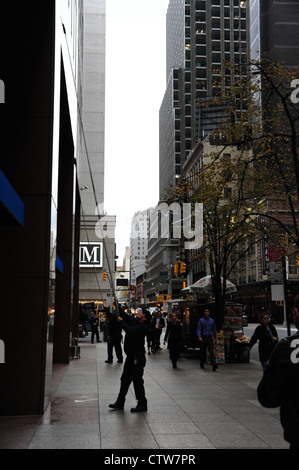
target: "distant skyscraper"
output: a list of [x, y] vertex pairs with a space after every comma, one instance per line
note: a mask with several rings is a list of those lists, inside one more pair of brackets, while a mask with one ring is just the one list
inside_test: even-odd
[[135, 285], [137, 277], [141, 274], [145, 272], [146, 268], [146, 259], [148, 251], [148, 235], [149, 213], [150, 209], [146, 210], [135, 213], [131, 223], [130, 246], [131, 279], [133, 285]]
[[[80, 186], [87, 189], [81, 192], [81, 197], [85, 215], [92, 216], [96, 216], [96, 203], [103, 205], [104, 201], [104, 141], [105, 119], [105, 53], [106, 31], [106, 0], [97, 0], [97, 2], [90, 0], [84, 0], [83, 5], [83, 21], [82, 42], [80, 45], [82, 49], [81, 78], [80, 89], [82, 96], [82, 118], [84, 130], [84, 135], [81, 134], [81, 140], [82, 162], [80, 170]], [[90, 178], [90, 166], [92, 169], [93, 185]]]
[[[78, 83], [78, 93], [80, 101], [80, 114], [81, 120], [78, 135], [78, 151], [81, 155], [78, 175], [81, 201], [82, 203], [80, 240], [81, 244], [80, 257], [80, 284], [79, 297], [82, 302], [89, 302], [93, 301], [100, 305], [104, 302], [107, 305], [111, 304], [110, 285], [109, 281], [102, 278], [102, 271], [108, 272], [109, 279], [113, 282], [115, 253], [115, 228], [116, 220], [115, 216], [104, 215], [104, 163], [105, 99], [106, 16], [106, 0], [83, 0], [82, 5], [82, 13], [79, 18], [82, 23], [79, 41], [78, 72], [80, 79]], [[99, 259], [94, 263], [96, 253]], [[102, 224], [98, 222], [100, 215]]]
[[199, 103], [212, 99], [215, 94], [217, 84], [221, 83], [223, 87], [229, 87], [232, 79], [232, 72], [223, 67], [224, 60], [239, 63], [246, 62], [249, 46], [248, 22], [249, 12], [248, 2], [237, 0], [170, 0], [166, 18], [166, 89], [160, 110], [160, 175], [159, 186], [161, 200], [169, 184], [176, 184], [176, 179], [181, 173], [181, 167], [198, 141], [203, 140], [218, 126], [221, 115], [221, 110], [215, 108], [208, 113], [203, 111]]
[[250, 51], [252, 59], [259, 59], [261, 52], [261, 36], [260, 25], [261, 21], [260, 10], [260, 0], [250, 0]]

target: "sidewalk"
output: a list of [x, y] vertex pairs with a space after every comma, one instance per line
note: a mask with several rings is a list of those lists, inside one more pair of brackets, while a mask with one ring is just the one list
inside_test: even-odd
[[20, 417], [12, 418], [0, 417], [0, 449], [288, 449], [289, 445], [284, 441], [279, 418], [279, 409], [265, 409], [257, 402], [256, 389], [262, 374], [259, 362], [251, 359], [250, 363], [220, 365], [217, 371], [213, 372], [210, 365], [200, 370], [198, 356], [184, 357], [178, 361], [178, 369], [173, 369], [166, 347], [155, 355], [147, 355], [147, 363], [144, 376], [146, 393], [148, 401], [148, 413], [131, 413], [130, 408], [136, 405], [133, 388], [129, 391], [124, 411], [109, 410], [108, 405], [116, 400], [119, 388], [122, 364], [105, 364], [107, 343], [89, 344], [88, 338], [81, 341], [81, 359], [70, 359], [70, 365], [54, 366], [53, 375], [53, 398], [43, 417]]

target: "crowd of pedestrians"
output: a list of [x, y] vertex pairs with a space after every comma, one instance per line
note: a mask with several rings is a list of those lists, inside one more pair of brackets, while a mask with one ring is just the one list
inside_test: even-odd
[[[137, 403], [136, 407], [131, 408], [131, 412], [147, 412], [147, 400], [144, 385], [143, 375], [146, 362], [146, 344], [148, 355], [155, 354], [161, 350], [161, 338], [162, 330], [166, 327], [163, 343], [167, 345], [172, 366], [175, 370], [183, 347], [183, 324], [180, 318], [173, 312], [167, 320], [158, 309], [151, 313], [143, 307], [138, 309], [134, 315], [124, 311], [123, 307], [119, 306], [113, 313], [106, 309], [107, 329], [107, 358], [106, 363], [113, 363], [113, 350], [119, 363], [123, 363], [123, 350], [126, 357], [120, 380], [120, 388], [115, 402], [108, 405], [113, 410], [123, 410], [129, 386], [133, 383]], [[269, 313], [263, 313], [260, 318], [260, 324], [256, 328], [249, 342], [246, 353], [258, 342], [259, 355], [262, 368], [262, 377], [257, 389], [257, 397], [263, 407], [280, 407], [280, 414], [285, 440], [290, 443], [290, 449], [299, 449], [299, 330], [295, 335], [279, 340], [276, 328], [270, 321]], [[214, 320], [210, 316], [210, 309], [205, 309], [203, 317], [198, 321], [197, 333], [200, 349], [200, 367], [204, 368], [208, 351], [210, 362], [214, 372], [217, 368], [214, 352], [214, 345], [217, 338], [217, 334]], [[95, 335], [99, 342], [98, 327], [98, 320], [94, 312], [89, 319], [92, 336], [92, 343]], [[294, 318], [295, 326], [299, 329], [299, 295], [294, 301]], [[122, 330], [126, 334], [123, 341]]]

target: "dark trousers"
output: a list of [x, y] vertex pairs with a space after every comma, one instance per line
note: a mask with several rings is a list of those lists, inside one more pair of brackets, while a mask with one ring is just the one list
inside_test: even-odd
[[99, 336], [98, 327], [96, 327], [92, 326], [91, 329], [91, 343], [93, 343], [94, 339], [94, 335], [96, 335], [97, 342], [99, 342]]
[[162, 330], [158, 328], [157, 327], [154, 331], [153, 338], [153, 350], [156, 351], [157, 351], [160, 346], [160, 340], [162, 332]]
[[170, 359], [172, 362], [173, 366], [176, 366], [176, 364], [179, 358], [180, 354], [180, 349], [176, 348], [173, 348], [169, 349], [169, 355]]
[[203, 366], [206, 360], [206, 351], [208, 348], [209, 356], [210, 354], [210, 359], [212, 366], [216, 365], [216, 363], [214, 355], [214, 344], [213, 337], [214, 336], [211, 335], [207, 336], [202, 336], [202, 341], [200, 347], [200, 362], [201, 366]]
[[123, 361], [123, 357], [121, 343], [121, 339], [116, 339], [111, 336], [110, 337], [109, 339], [108, 337], [107, 346], [108, 361], [111, 362], [113, 361], [113, 346], [115, 349], [115, 353], [118, 361], [122, 362]]
[[145, 394], [143, 375], [146, 362], [145, 355], [135, 357], [128, 356], [125, 362], [121, 379], [121, 385], [117, 401], [118, 405], [124, 405], [126, 396], [129, 388], [132, 382], [134, 387], [135, 395], [139, 406], [147, 407], [147, 400]]

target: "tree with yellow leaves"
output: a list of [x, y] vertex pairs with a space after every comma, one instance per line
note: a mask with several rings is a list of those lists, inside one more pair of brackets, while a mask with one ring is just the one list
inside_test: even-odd
[[[223, 110], [222, 121], [218, 128], [210, 137], [210, 143], [203, 142], [200, 154], [203, 163], [197, 175], [190, 178], [188, 172], [176, 186], [168, 191], [165, 200], [182, 200], [192, 202], [201, 202], [203, 206], [204, 240], [202, 249], [195, 254], [190, 252], [189, 258], [196, 256], [206, 260], [212, 279], [216, 310], [215, 317], [218, 330], [222, 327], [226, 296], [225, 281], [240, 260], [247, 254], [250, 247], [260, 239], [262, 232], [267, 231], [267, 235], [280, 246], [287, 239], [286, 247], [294, 249], [294, 245], [299, 249], [299, 231], [298, 206], [299, 198], [298, 141], [299, 111], [292, 99], [294, 92], [292, 85], [299, 76], [299, 70], [289, 70], [282, 65], [264, 61], [256, 62], [249, 63], [244, 75], [244, 64], [238, 69], [239, 65], [225, 64], [224, 71], [229, 67], [234, 67], [234, 81], [228, 89], [219, 84], [219, 91], [213, 100], [201, 105], [207, 107], [216, 106]], [[285, 235], [285, 240], [275, 241], [277, 233]]]

